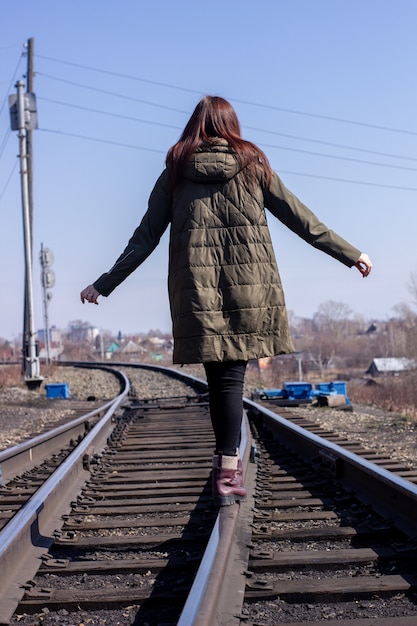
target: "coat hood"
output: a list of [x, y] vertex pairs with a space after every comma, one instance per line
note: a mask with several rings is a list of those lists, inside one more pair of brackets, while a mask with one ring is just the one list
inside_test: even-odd
[[226, 140], [222, 139], [216, 139], [214, 143], [204, 143], [194, 154], [184, 171], [183, 177], [194, 182], [205, 183], [219, 183], [226, 182], [234, 177], [242, 168], [238, 161], [234, 152]]

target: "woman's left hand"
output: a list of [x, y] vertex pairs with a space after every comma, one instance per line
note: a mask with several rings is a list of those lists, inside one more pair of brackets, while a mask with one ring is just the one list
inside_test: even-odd
[[359, 270], [363, 277], [367, 277], [371, 271], [372, 269], [372, 263], [368, 255], [364, 253], [362, 253], [359, 258], [355, 265], [355, 267]]

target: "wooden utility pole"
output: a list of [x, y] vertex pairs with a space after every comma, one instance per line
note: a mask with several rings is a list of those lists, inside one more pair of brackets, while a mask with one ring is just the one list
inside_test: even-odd
[[[33, 131], [34, 130], [28, 129], [26, 139], [27, 147], [28, 169], [28, 185], [29, 207], [31, 230], [33, 226], [33, 154], [32, 156], [33, 148], [32, 143]], [[27, 72], [26, 91], [29, 93], [34, 93], [34, 39], [30, 38], [27, 43], [28, 52], [27, 67]]]

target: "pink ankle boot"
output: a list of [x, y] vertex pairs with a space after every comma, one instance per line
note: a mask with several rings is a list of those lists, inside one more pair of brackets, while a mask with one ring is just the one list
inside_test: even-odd
[[216, 506], [220, 506], [229, 505], [242, 500], [246, 498], [247, 493], [243, 485], [243, 478], [241, 466], [238, 466], [239, 461], [238, 456], [226, 456], [221, 453], [213, 457], [213, 478], [212, 482], [213, 490], [213, 498]]

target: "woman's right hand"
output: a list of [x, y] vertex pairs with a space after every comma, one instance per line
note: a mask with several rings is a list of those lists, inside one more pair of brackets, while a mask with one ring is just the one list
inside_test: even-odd
[[98, 304], [97, 300], [100, 294], [95, 288], [93, 285], [89, 285], [83, 290], [82, 290], [80, 295], [82, 303], [86, 301], [99, 305]]

